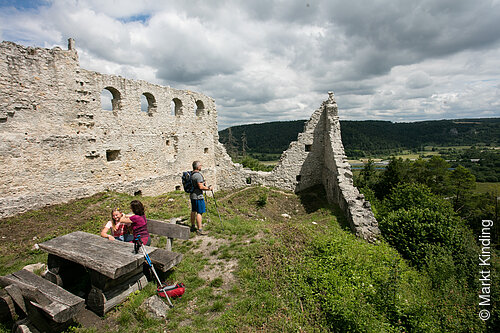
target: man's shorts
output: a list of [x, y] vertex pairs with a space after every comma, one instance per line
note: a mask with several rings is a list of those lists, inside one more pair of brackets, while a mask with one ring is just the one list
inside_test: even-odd
[[196, 213], [202, 214], [206, 212], [205, 202], [204, 199], [191, 199], [192, 212], [198, 212]]

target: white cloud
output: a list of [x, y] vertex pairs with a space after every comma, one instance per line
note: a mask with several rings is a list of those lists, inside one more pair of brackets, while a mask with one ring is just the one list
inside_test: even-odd
[[431, 85], [432, 84], [432, 80], [430, 76], [426, 73], [422, 71], [417, 71], [419, 72], [412, 73], [407, 79], [406, 83], [406, 87], [410, 89], [419, 89], [427, 87]]
[[308, 118], [327, 96], [329, 90], [335, 91], [342, 119], [376, 119], [400, 121], [486, 116], [500, 117], [499, 93], [500, 75], [500, 7], [497, 0], [476, 2], [464, 0], [418, 1], [397, 3], [387, 0], [377, 2], [328, 0], [306, 1], [241, 1], [208, 2], [200, 0], [179, 1], [127, 0], [104, 1], [96, 0], [56, 0], [39, 2], [38, 6], [21, 2], [0, 2], [0, 34], [2, 38], [23, 44], [50, 47], [57, 45], [65, 47], [67, 37], [75, 38], [82, 67], [98, 71], [206, 93], [217, 101], [220, 128], [243, 123]]

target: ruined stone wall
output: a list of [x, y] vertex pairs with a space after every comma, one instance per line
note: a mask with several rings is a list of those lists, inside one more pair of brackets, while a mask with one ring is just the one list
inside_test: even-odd
[[322, 107], [324, 111], [325, 119], [325, 129], [324, 162], [322, 179], [322, 183], [326, 191], [329, 201], [338, 204], [341, 209], [346, 215], [352, 230], [356, 235], [372, 242], [380, 233], [377, 222], [370, 207], [370, 203], [364, 199], [364, 197], [353, 184], [353, 175], [351, 169], [344, 152], [344, 148], [341, 140], [340, 123], [338, 115], [338, 108], [332, 93], [330, 93], [329, 99], [323, 103]]
[[279, 162], [272, 172], [257, 172], [248, 170], [232, 163], [230, 158], [220, 143], [216, 151], [217, 165], [217, 176], [220, 186], [226, 188], [238, 188], [250, 184], [259, 184], [297, 192], [316, 185], [323, 185], [329, 201], [339, 206], [345, 214], [353, 231], [356, 235], [372, 242], [379, 234], [378, 224], [371, 210], [369, 203], [353, 184], [352, 173], [344, 152], [341, 136], [337, 105], [334, 98], [333, 93], [329, 93], [329, 98], [314, 112], [309, 121], [305, 124], [304, 131], [298, 135], [297, 141], [292, 142], [287, 150], [283, 153]]
[[[215, 151], [218, 141], [215, 103], [213, 99], [200, 93], [160, 86], [143, 81], [129, 80], [118, 76], [101, 74], [80, 68], [74, 43], [71, 39], [67, 50], [24, 47], [10, 42], [1, 42], [0, 47], [0, 160], [2, 181], [0, 185], [0, 218], [31, 209], [93, 194], [108, 189], [134, 194], [155, 195], [181, 188], [180, 176], [182, 171], [190, 170], [193, 159], [200, 159], [204, 165], [204, 175], [210, 183], [217, 184], [215, 169]], [[107, 88], [113, 95], [113, 111], [102, 110], [101, 102], [101, 92]], [[141, 111], [141, 97], [143, 93], [148, 101], [148, 111]], [[176, 108], [173, 113], [171, 106], [173, 102]]]

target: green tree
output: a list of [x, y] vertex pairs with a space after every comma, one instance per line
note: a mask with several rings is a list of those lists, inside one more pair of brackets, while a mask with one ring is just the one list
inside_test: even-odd
[[362, 169], [358, 178], [357, 177], [357, 182], [356, 186], [362, 188], [364, 187], [371, 188], [376, 184], [378, 180], [377, 171], [376, 172], [374, 161], [370, 158], [364, 165], [363, 169]]
[[427, 163], [424, 159], [420, 158], [417, 159], [417, 160], [413, 162], [411, 166], [411, 170], [409, 174], [413, 180], [419, 183], [424, 184], [425, 184], [428, 176], [428, 172]]
[[229, 155], [234, 158], [238, 155], [238, 148], [236, 140], [232, 134], [232, 132], [231, 128], [228, 128], [228, 133], [227, 138], [224, 144]]
[[411, 183], [413, 184], [400, 184], [384, 199], [383, 204], [384, 211], [389, 212], [396, 211], [401, 209], [408, 210], [418, 208], [424, 209], [428, 208], [435, 211], [439, 211], [448, 216], [454, 215], [453, 208], [449, 202], [434, 194], [433, 194], [431, 190], [427, 185], [423, 184]]
[[454, 205], [455, 211], [459, 211], [465, 204], [465, 201], [471, 197], [473, 193], [475, 186], [475, 176], [467, 169], [460, 165], [450, 173], [449, 177], [449, 181], [451, 189], [454, 194]]
[[430, 160], [426, 164], [426, 178], [423, 183], [430, 187], [433, 193], [440, 194], [444, 194], [448, 193], [449, 189], [447, 185], [450, 165], [442, 158], [438, 156], [432, 156]]
[[247, 151], [249, 148], [247, 144], [247, 139], [246, 132], [243, 132], [242, 137], [241, 135], [242, 149], [242, 155], [245, 156], [246, 156]]
[[400, 158], [391, 157], [390, 161], [386, 168], [382, 174], [379, 182], [374, 186], [375, 192], [378, 198], [381, 199], [391, 192], [392, 189], [399, 184], [404, 183], [409, 181], [409, 167], [411, 163], [408, 159], [404, 160]]

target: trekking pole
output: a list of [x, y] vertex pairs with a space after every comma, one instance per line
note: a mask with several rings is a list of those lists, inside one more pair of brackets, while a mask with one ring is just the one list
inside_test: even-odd
[[221, 218], [218, 208], [217, 203], [213, 189], [211, 189], [212, 194], [214, 201], [216, 209], [218, 214], [222, 229], [224, 232], [224, 229]]
[[139, 245], [147, 262], [151, 269], [156, 279], [158, 287], [157, 292], [159, 295], [162, 291], [165, 296], [170, 306], [173, 307], [173, 305], [166, 291], [170, 289], [172, 289], [171, 286], [165, 286], [160, 280], [153, 265], [149, 256], [142, 241], [139, 236], [134, 240], [135, 250], [136, 254], [138, 251], [137, 247], [135, 246]]
[[208, 214], [208, 195], [204, 194], [206, 193], [204, 191], [203, 194], [205, 202], [207, 209], [206, 211], [207, 215], [207, 222], [211, 222], [211, 221]]

